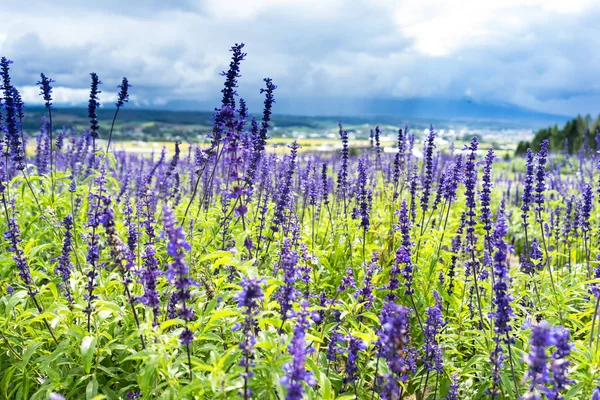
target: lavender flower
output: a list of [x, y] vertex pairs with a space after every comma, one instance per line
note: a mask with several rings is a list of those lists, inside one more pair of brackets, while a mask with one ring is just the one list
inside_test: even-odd
[[524, 361], [528, 366], [528, 370], [525, 375], [524, 381], [529, 381], [528, 392], [523, 398], [541, 398], [539, 394], [545, 392], [545, 387], [550, 381], [549, 371], [548, 370], [546, 349], [553, 344], [552, 329], [544, 320], [540, 323], [532, 326], [532, 330], [530, 338], [530, 350], [529, 354], [525, 356]]
[[441, 299], [436, 291], [434, 291], [435, 305], [428, 308], [426, 312], [427, 317], [425, 323], [424, 332], [423, 361], [426, 368], [430, 371], [442, 372], [444, 367], [441, 350], [439, 346], [437, 336], [440, 332], [444, 322], [442, 314], [442, 306]]
[[309, 313], [307, 309], [309, 305], [308, 301], [302, 300], [300, 303], [301, 308], [296, 321], [293, 337], [288, 347], [288, 350], [292, 356], [292, 361], [284, 365], [285, 376], [281, 379], [281, 383], [287, 387], [287, 391], [286, 400], [301, 400], [304, 392], [303, 382], [310, 386], [316, 385], [316, 380], [312, 373], [306, 370], [306, 356], [315, 350], [311, 347], [307, 347], [305, 338], [306, 331], [310, 326]]
[[[17, 170], [23, 170], [25, 167], [23, 162], [25, 151], [21, 142], [18, 130], [17, 116], [15, 113], [16, 109], [15, 100], [13, 96], [14, 93], [9, 71], [12, 61], [7, 59], [5, 56], [0, 59], [0, 76], [2, 79], [2, 88], [5, 113], [4, 118], [5, 124], [4, 128], [6, 133], [6, 146], [5, 153], [13, 162]], [[8, 174], [8, 170], [4, 173]]]
[[589, 183], [585, 183], [582, 193], [581, 211], [580, 218], [580, 225], [583, 233], [585, 234], [590, 231], [590, 216], [593, 209], [593, 198], [594, 196], [591, 185]]
[[365, 232], [369, 230], [370, 224], [369, 214], [370, 210], [370, 204], [369, 199], [370, 195], [370, 191], [367, 187], [367, 173], [366, 160], [362, 158], [358, 160], [357, 198], [358, 208], [356, 211], [356, 218], [360, 219], [360, 223], [359, 225]]
[[129, 89], [131, 86], [128, 81], [127, 77], [123, 77], [122, 82], [121, 84], [116, 87], [120, 90], [119, 91], [117, 97], [116, 107], [118, 108], [122, 107], [125, 103], [129, 101]]
[[338, 292], [340, 293], [344, 291], [348, 288], [352, 288], [356, 289], [356, 283], [354, 277], [354, 273], [352, 267], [347, 267], [346, 270], [346, 274], [343, 276], [341, 281], [337, 289]]
[[265, 93], [264, 107], [262, 120], [260, 129], [259, 131], [254, 118], [252, 121], [252, 130], [255, 131], [252, 142], [252, 151], [251, 160], [245, 178], [246, 184], [251, 190], [253, 186], [257, 168], [267, 143], [269, 124], [271, 119], [272, 107], [275, 102], [273, 93], [277, 86], [272, 83], [272, 79], [268, 78], [264, 78], [266, 88], [261, 89], [261, 93]]
[[237, 96], [236, 87], [237, 89], [237, 80], [240, 76], [240, 65], [247, 54], [242, 52], [244, 45], [243, 43], [239, 44], [236, 43], [230, 50], [233, 54], [227, 73], [224, 71], [220, 74], [226, 78], [224, 87], [222, 90], [223, 96], [222, 105], [231, 107], [233, 110], [235, 107], [235, 96]]
[[521, 210], [523, 211], [522, 215], [523, 221], [524, 226], [527, 226], [527, 214], [533, 201], [534, 167], [535, 169], [534, 159], [534, 155], [531, 149], [529, 147], [527, 150], [526, 163], [526, 169], [524, 181], [524, 187], [522, 197], [522, 203]]
[[475, 188], [477, 181], [477, 174], [475, 162], [478, 145], [478, 141], [476, 137], [473, 137], [469, 146], [464, 149], [469, 151], [469, 152], [465, 166], [465, 188], [466, 204], [468, 209], [466, 213], [466, 222], [467, 226], [466, 233], [466, 240], [467, 242], [466, 251], [472, 254], [471, 260], [466, 262], [465, 265], [469, 274], [478, 274], [475, 263], [474, 254], [477, 241], [475, 234], [475, 223], [476, 211]]
[[239, 347], [242, 351], [242, 360], [239, 365], [245, 369], [242, 375], [244, 382], [244, 399], [251, 397], [251, 391], [248, 387], [248, 381], [252, 374], [250, 368], [254, 366], [253, 362], [254, 354], [254, 347], [256, 343], [256, 339], [254, 334], [255, 324], [255, 317], [258, 312], [259, 306], [258, 302], [264, 298], [261, 286], [264, 282], [264, 280], [243, 277], [240, 283], [241, 289], [233, 298], [239, 308], [243, 308], [243, 312], [245, 317], [241, 326], [244, 337]]
[[72, 234], [73, 224], [73, 219], [71, 215], [67, 215], [63, 222], [64, 232], [62, 252], [55, 270], [56, 274], [60, 276], [62, 281], [61, 288], [64, 291], [65, 297], [70, 305], [72, 305], [74, 301], [70, 290], [70, 281], [71, 271], [73, 267], [72, 263], [70, 259], [70, 254], [72, 250], [73, 232]]
[[408, 374], [412, 369], [414, 363], [409, 345], [410, 341], [410, 330], [409, 319], [410, 309], [398, 305], [392, 302], [387, 302], [382, 309], [380, 318], [381, 324], [381, 328], [378, 332], [378, 336], [377, 345], [379, 349], [379, 356], [385, 360], [391, 373], [386, 378], [386, 384], [383, 389], [382, 398], [387, 399], [397, 398], [399, 389], [398, 385], [398, 381], [402, 382], [408, 379]]
[[165, 276], [170, 283], [174, 285], [176, 292], [172, 295], [176, 296], [176, 300], [180, 304], [179, 315], [185, 321], [186, 325], [180, 337], [182, 345], [189, 345], [193, 339], [193, 335], [187, 325], [194, 317], [194, 311], [188, 306], [192, 299], [190, 289], [194, 283], [189, 274], [189, 268], [185, 261], [185, 255], [191, 248], [187, 241], [182, 227], [177, 225], [173, 212], [166, 204], [163, 209], [163, 222], [165, 231], [169, 241], [167, 248], [167, 254], [172, 258], [173, 262], [169, 265]]
[[289, 238], [285, 238], [280, 253], [280, 262], [276, 267], [275, 274], [279, 269], [283, 270], [283, 277], [284, 283], [277, 291], [274, 297], [278, 300], [280, 307], [279, 312], [283, 321], [285, 321], [292, 309], [292, 304], [296, 299], [298, 295], [298, 291], [295, 287], [295, 283], [297, 279], [297, 273], [296, 268], [298, 261], [298, 255], [291, 247], [291, 241]]
[[280, 230], [280, 226], [285, 222], [286, 216], [286, 212], [292, 200], [292, 181], [296, 166], [296, 160], [297, 152], [300, 147], [295, 140], [290, 147], [291, 152], [289, 165], [282, 184], [277, 203], [275, 207], [274, 215], [271, 230], [276, 233]]
[[[8, 251], [13, 253], [12, 257], [21, 278], [27, 289], [28, 294], [35, 302], [35, 296], [38, 292], [33, 281], [30, 270], [29, 264], [24, 252], [21, 248], [21, 235], [17, 220], [13, 215], [8, 221], [8, 229], [4, 234], [4, 238], [9, 241]], [[14, 208], [14, 199], [12, 205], [13, 213], [15, 213]]]
[[495, 348], [491, 354], [490, 361], [492, 365], [492, 387], [489, 392], [493, 399], [498, 397], [498, 387], [500, 383], [500, 373], [503, 366], [504, 354], [500, 343], [504, 342], [510, 344], [515, 340], [509, 336], [511, 330], [510, 321], [514, 314], [510, 304], [513, 299], [508, 292], [508, 284], [510, 280], [508, 264], [506, 260], [509, 249], [508, 245], [504, 242], [504, 238], [508, 232], [508, 229], [504, 215], [504, 199], [498, 213], [497, 222], [491, 242], [495, 249], [494, 256], [494, 273], [496, 277], [495, 282], [493, 286], [495, 311], [490, 313], [489, 317], [494, 319], [494, 329], [495, 335], [493, 339], [496, 344]]
[[551, 386], [546, 392], [547, 397], [550, 399], [562, 400], [564, 398], [559, 392], [566, 390], [567, 386], [576, 382], [568, 378], [568, 369], [571, 364], [567, 359], [570, 355], [573, 345], [569, 343], [570, 339], [570, 333], [568, 329], [559, 326], [553, 329], [553, 341], [555, 346], [555, 350], [551, 356], [550, 369], [552, 373]]
[[337, 178], [337, 183], [338, 193], [341, 195], [344, 202], [344, 211], [346, 211], [347, 180], [348, 172], [348, 160], [349, 156], [348, 143], [348, 132], [343, 129], [341, 122], [339, 124], [339, 135], [342, 142], [341, 159], [341, 166]]
[[356, 296], [358, 299], [359, 303], [364, 303], [364, 309], [367, 310], [370, 308], [374, 300], [373, 289], [373, 276], [377, 268], [377, 263], [379, 255], [377, 252], [373, 252], [373, 255], [370, 263], [366, 263], [366, 268], [365, 273], [363, 277], [364, 284], [362, 288], [356, 292]]
[[153, 313], [153, 324], [157, 326], [160, 312], [160, 295], [157, 290], [158, 278], [162, 273], [159, 268], [159, 265], [154, 246], [156, 236], [154, 228], [154, 218], [152, 208], [152, 197], [149, 192], [148, 183], [152, 176], [149, 175], [144, 178], [144, 183], [142, 183], [142, 190], [139, 196], [138, 209], [138, 214], [142, 220], [142, 225], [145, 229], [145, 232], [147, 237], [144, 250], [142, 254], [142, 267], [138, 272], [139, 280], [142, 285], [144, 290], [144, 294], [137, 298], [141, 303], [151, 308]]
[[548, 153], [549, 140], [545, 139], [541, 144], [540, 150], [537, 155], [536, 172], [536, 184], [535, 188], [534, 201], [537, 205], [536, 210], [539, 214], [543, 210], [544, 198], [544, 192], [546, 189], [545, 179], [546, 175], [545, 171]]
[[453, 373], [452, 378], [452, 383], [449, 390], [447, 397], [446, 397], [441, 400], [458, 400], [458, 394], [459, 384], [458, 375]]
[[345, 368], [345, 376], [343, 380], [344, 384], [348, 385], [354, 383], [357, 378], [356, 374], [358, 370], [357, 360], [358, 361], [359, 352], [366, 349], [366, 344], [361, 340], [351, 335], [347, 335], [345, 339], [348, 343], [347, 354], [347, 358]]
[[424, 170], [423, 187], [421, 201], [421, 207], [424, 213], [428, 210], [429, 206], [429, 201], [433, 179], [433, 152], [435, 148], [435, 138], [437, 134], [432, 125], [430, 125], [430, 130], [425, 142], [425, 147], [424, 152], [425, 158], [423, 166]]
[[91, 136], [94, 140], [98, 138], [99, 126], [98, 120], [97, 109], [100, 105], [98, 96], [101, 92], [99, 89], [99, 85], [102, 83], [99, 79], [97, 73], [91, 73], [91, 86], [88, 108], [88, 116], [90, 120], [90, 132]]
[[51, 84], [55, 82], [55, 81], [47, 77], [45, 74], [41, 73], [40, 76], [41, 80], [36, 83], [40, 86], [40, 95], [42, 95], [45, 102], [45, 108], [51, 108], [52, 104], [52, 92], [53, 88], [52, 88]]
[[479, 219], [482, 221], [484, 230], [486, 231], [486, 239], [489, 247], [491, 239], [490, 235], [492, 228], [492, 219], [491, 221], [492, 214], [490, 209], [491, 197], [491, 190], [493, 186], [491, 179], [491, 172], [492, 166], [495, 156], [492, 148], [489, 149], [484, 160], [484, 166], [482, 180], [483, 181], [480, 199], [481, 206]]

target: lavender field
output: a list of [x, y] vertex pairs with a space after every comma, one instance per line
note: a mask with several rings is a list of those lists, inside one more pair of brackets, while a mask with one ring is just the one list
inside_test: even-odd
[[[263, 113], [253, 117], [237, 92], [245, 55], [243, 45], [232, 46], [230, 68], [223, 73], [222, 100], [215, 110], [208, 145], [175, 143], [168, 152], [136, 153], [123, 151], [110, 133], [101, 135], [98, 114], [101, 77], [92, 72], [88, 108], [90, 128], [80, 131], [53, 126], [53, 78], [42, 74], [37, 84], [47, 112], [38, 135], [21, 129], [26, 107], [11, 80], [20, 63], [1, 58], [0, 232], [0, 398], [5, 399], [434, 399], [600, 399], [600, 265], [599, 242], [600, 158], [585, 139], [578, 154], [550, 151], [547, 139], [523, 156], [506, 154], [474, 138], [466, 145], [442, 145], [434, 125], [427, 134], [398, 126], [393, 152], [384, 152], [379, 138], [385, 133], [375, 126], [368, 146], [354, 147], [341, 121], [339, 127], [340, 150], [314, 152], [293, 142], [285, 153], [273, 151], [269, 138], [271, 117], [277, 106], [277, 81], [263, 79]], [[101, 105], [114, 110], [113, 127], [137, 85], [123, 77], [116, 103]]]

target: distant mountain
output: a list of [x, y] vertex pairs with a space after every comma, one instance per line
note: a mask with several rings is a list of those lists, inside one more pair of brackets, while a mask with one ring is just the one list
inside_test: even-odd
[[[420, 98], [404, 99], [384, 98], [372, 99], [340, 98], [325, 97], [321, 98], [284, 98], [276, 98], [275, 112], [282, 115], [299, 116], [360, 117], [370, 119], [374, 117], [393, 117], [397, 120], [405, 121], [414, 119], [425, 120], [460, 120], [471, 119], [510, 120], [563, 123], [573, 116], [549, 114], [528, 109], [507, 103], [492, 103], [480, 102], [469, 99], [432, 99]], [[176, 101], [160, 106], [164, 109], [183, 111], [211, 109], [207, 102]], [[251, 110], [258, 114], [262, 105], [261, 99], [250, 99], [249, 103]]]
[[[342, 121], [347, 130], [368, 136], [368, 130], [376, 125], [385, 126], [389, 132], [405, 125], [421, 132], [432, 124], [438, 129], [460, 131], [473, 129], [486, 131], [517, 130], [512, 140], [523, 140], [522, 129], [529, 138], [534, 131], [549, 125], [565, 123], [569, 118], [564, 116], [541, 113], [512, 105], [479, 103], [467, 100], [421, 99], [404, 100], [394, 99], [336, 99], [330, 98], [308, 99], [277, 99], [272, 124], [271, 136], [302, 136], [319, 137], [335, 135], [338, 121]], [[130, 103], [120, 111], [113, 135], [114, 139], [170, 140], [177, 138], [184, 140], [202, 140], [211, 130], [213, 112], [207, 105], [180, 101], [153, 108], [142, 108]], [[79, 131], [89, 126], [86, 107], [62, 107], [56, 105], [52, 116], [55, 129], [62, 127], [75, 128]], [[39, 131], [41, 119], [48, 113], [43, 107], [27, 107], [24, 122], [25, 131], [33, 133]], [[114, 106], [101, 107], [98, 112], [102, 133], [108, 132], [114, 113]], [[262, 117], [262, 103], [256, 99], [249, 101], [250, 112], [258, 118]]]

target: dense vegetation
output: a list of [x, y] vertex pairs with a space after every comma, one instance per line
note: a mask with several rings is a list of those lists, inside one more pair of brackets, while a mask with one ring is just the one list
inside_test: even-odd
[[539, 130], [531, 141], [521, 141], [516, 150], [516, 154], [521, 155], [525, 154], [529, 147], [538, 152], [541, 145], [544, 140], [549, 140], [549, 150], [556, 152], [561, 152], [569, 154], [575, 154], [582, 150], [585, 153], [595, 152], [600, 150], [600, 115], [595, 121], [589, 115], [585, 117], [578, 116], [565, 124], [561, 130], [557, 125]]
[[[33, 158], [25, 154], [21, 124], [23, 105], [10, 80], [10, 61], [1, 59], [3, 154], [0, 164], [0, 199], [2, 206], [0, 269], [0, 397], [8, 399], [106, 398], [407, 399], [598, 399], [597, 380], [600, 376], [600, 286], [598, 214], [594, 198], [599, 188], [596, 157], [573, 158], [549, 152], [549, 141], [544, 141], [536, 155], [530, 149], [524, 160], [503, 161], [490, 148], [483, 154], [476, 137], [463, 149], [438, 149], [434, 127], [420, 145], [409, 129], [399, 129], [396, 153], [383, 153], [377, 128], [370, 148], [350, 155], [347, 131], [338, 127], [342, 150], [335, 153], [304, 153], [295, 142], [284, 157], [268, 152], [268, 136], [276, 86], [265, 78], [263, 115], [257, 119], [249, 117], [244, 101], [236, 96], [240, 65], [245, 55], [236, 44], [225, 79], [222, 102], [213, 117], [208, 147], [142, 156], [99, 146], [98, 76], [93, 73], [88, 111], [90, 128], [71, 136], [52, 128], [52, 80], [43, 74], [39, 82], [48, 117]], [[123, 78], [115, 112], [127, 105], [129, 82]]]

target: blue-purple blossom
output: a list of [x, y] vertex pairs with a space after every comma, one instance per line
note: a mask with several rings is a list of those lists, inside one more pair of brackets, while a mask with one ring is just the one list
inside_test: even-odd
[[90, 134], [93, 139], [97, 139], [99, 132], [99, 125], [98, 120], [97, 109], [100, 105], [99, 99], [98, 95], [102, 92], [99, 89], [99, 85], [102, 83], [99, 79], [97, 73], [90, 73], [91, 79], [90, 93], [88, 107], [88, 116], [90, 120]]
[[409, 372], [415, 371], [412, 349], [410, 347], [410, 326], [409, 321], [410, 309], [398, 305], [390, 301], [383, 306], [380, 317], [381, 327], [378, 333], [377, 347], [379, 348], [378, 356], [385, 360], [391, 373], [385, 377], [385, 384], [381, 394], [383, 399], [393, 399], [398, 397], [399, 391], [399, 382], [407, 381]]
[[221, 92], [223, 93], [222, 105], [231, 107], [232, 109], [235, 108], [235, 96], [237, 96], [236, 87], [237, 89], [237, 80], [240, 76], [240, 65], [247, 54], [242, 51], [244, 43], [238, 44], [237, 43], [229, 49], [233, 53], [229, 68], [227, 72], [224, 71], [220, 74], [226, 78], [224, 86]]
[[237, 302], [238, 307], [243, 309], [244, 320], [241, 325], [241, 329], [243, 333], [243, 338], [239, 346], [242, 351], [242, 360], [239, 365], [245, 369], [242, 375], [244, 382], [244, 398], [249, 398], [252, 392], [248, 386], [248, 381], [252, 374], [250, 369], [254, 366], [253, 362], [254, 354], [254, 347], [256, 343], [255, 332], [255, 317], [259, 310], [259, 303], [264, 297], [261, 287], [265, 280], [243, 277], [240, 283], [241, 289], [232, 299]]
[[421, 203], [421, 207], [424, 213], [429, 209], [429, 201], [433, 179], [433, 152], [435, 148], [435, 140], [437, 133], [431, 124], [429, 133], [425, 141], [424, 158], [424, 162], [423, 166], [424, 170]]
[[301, 309], [297, 316], [293, 337], [288, 347], [288, 351], [292, 356], [292, 361], [284, 365], [285, 376], [281, 379], [281, 383], [286, 386], [287, 390], [286, 400], [300, 400], [303, 398], [304, 390], [303, 382], [312, 387], [317, 382], [312, 373], [306, 369], [306, 357], [315, 350], [306, 344], [306, 331], [310, 326], [309, 313], [307, 309], [309, 305], [308, 301], [302, 300], [300, 303]]
[[120, 108], [121, 107], [127, 102], [129, 101], [129, 89], [131, 86], [128, 81], [127, 77], [123, 77], [121, 84], [116, 87], [120, 90], [119, 91], [117, 97], [116, 107]]
[[52, 88], [51, 84], [55, 82], [54, 80], [46, 76], [45, 74], [41, 73], [40, 76], [40, 81], [37, 82], [37, 85], [40, 86], [40, 94], [43, 98], [45, 102], [45, 107], [49, 109], [52, 105], [52, 92], [53, 88]]
[[427, 317], [425, 322], [424, 333], [423, 356], [423, 361], [426, 368], [430, 371], [442, 372], [444, 366], [442, 356], [442, 352], [439, 346], [438, 339], [437, 337], [441, 330], [444, 324], [444, 320], [442, 314], [442, 306], [441, 299], [436, 291], [433, 292], [435, 304], [427, 309], [426, 313]]
[[347, 356], [344, 373], [344, 378], [343, 380], [344, 384], [354, 384], [357, 378], [358, 365], [357, 364], [359, 356], [359, 352], [366, 349], [366, 345], [363, 341], [358, 338], [351, 335], [347, 335], [344, 340], [348, 343], [347, 352]]
[[296, 251], [291, 248], [291, 241], [289, 238], [285, 238], [280, 253], [280, 260], [274, 272], [281, 270], [283, 271], [283, 279], [284, 283], [278, 289], [274, 297], [279, 303], [279, 310], [282, 320], [287, 319], [292, 308], [292, 304], [298, 298], [298, 291], [295, 286], [297, 278], [297, 270], [296, 270], [299, 257]]
[[63, 239], [63, 243], [61, 255], [58, 259], [58, 264], [55, 269], [57, 275], [59, 275], [62, 281], [61, 288], [69, 304], [73, 304], [73, 299], [70, 288], [70, 283], [71, 271], [73, 267], [70, 257], [73, 247], [73, 235], [72, 231], [73, 227], [73, 219], [71, 215], [67, 215], [63, 221], [64, 234]]
[[195, 314], [191, 306], [192, 299], [190, 289], [194, 283], [189, 274], [189, 268], [185, 260], [185, 255], [192, 248], [187, 241], [182, 227], [177, 224], [175, 217], [171, 209], [166, 204], [163, 209], [163, 222], [165, 231], [168, 238], [167, 251], [167, 255], [172, 258], [172, 262], [169, 266], [165, 275], [170, 284], [174, 286], [175, 292], [173, 293], [179, 306], [179, 310], [178, 315], [185, 321], [186, 325], [180, 337], [182, 345], [189, 345], [193, 339], [193, 335], [187, 326], [188, 322], [193, 319]]
[[546, 138], [541, 144], [540, 150], [536, 156], [536, 163], [535, 188], [534, 201], [537, 205], [535, 210], [539, 213], [543, 210], [543, 206], [545, 198], [544, 193], [546, 189], [546, 185], [545, 180], [546, 176], [546, 172], [545, 170], [547, 161], [549, 141]]

